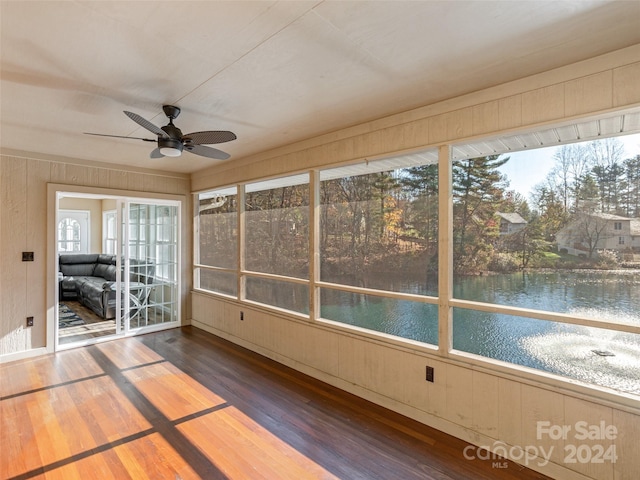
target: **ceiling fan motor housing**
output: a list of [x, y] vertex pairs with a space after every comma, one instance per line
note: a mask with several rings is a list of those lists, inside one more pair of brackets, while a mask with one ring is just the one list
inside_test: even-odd
[[167, 125], [160, 128], [167, 134], [169, 138], [179, 140], [181, 140], [183, 136], [181, 130], [171, 122]]

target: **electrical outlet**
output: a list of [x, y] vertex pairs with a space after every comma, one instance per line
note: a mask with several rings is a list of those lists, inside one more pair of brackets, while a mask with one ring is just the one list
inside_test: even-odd
[[426, 381], [434, 383], [434, 368], [429, 366], [426, 366]]
[[22, 261], [25, 262], [30, 262], [34, 261], [34, 252], [22, 252]]
[[242, 311], [240, 311], [240, 320], [243, 321], [244, 319], [244, 312]]
[[34, 317], [32, 316], [30, 316], [26, 318], [26, 323], [27, 327], [32, 327], [34, 324]]

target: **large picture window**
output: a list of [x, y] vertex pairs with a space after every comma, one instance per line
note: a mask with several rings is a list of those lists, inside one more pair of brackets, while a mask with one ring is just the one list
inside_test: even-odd
[[[624, 332], [623, 324], [640, 325], [640, 264], [640, 236], [626, 244], [620, 232], [630, 232], [629, 239], [640, 233], [639, 191], [633, 182], [640, 172], [640, 154], [616, 137], [546, 148], [456, 160], [452, 166], [453, 190], [453, 228], [454, 300], [484, 303], [488, 307], [478, 310], [469, 302], [453, 310], [453, 349], [549, 372], [639, 395], [640, 334]], [[520, 315], [508, 307], [523, 310]], [[554, 314], [558, 321], [552, 321], [549, 314]]]
[[[308, 282], [309, 278], [309, 187], [307, 174], [293, 176], [245, 185], [245, 241], [246, 299], [260, 303], [271, 305], [300, 313], [308, 314], [309, 310]], [[266, 275], [258, 278], [251, 276], [250, 271]], [[305, 279], [303, 284], [292, 279]]]
[[[438, 176], [437, 155], [434, 150], [420, 154], [393, 158], [365, 164], [320, 171], [320, 279], [323, 285], [320, 295], [321, 317], [383, 333], [437, 345], [437, 306], [427, 303], [426, 296], [437, 297], [438, 241]], [[383, 291], [388, 293], [363, 292], [362, 289]]]

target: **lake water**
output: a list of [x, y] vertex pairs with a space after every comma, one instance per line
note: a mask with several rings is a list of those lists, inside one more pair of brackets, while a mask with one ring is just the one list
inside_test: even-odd
[[[640, 335], [623, 333], [514, 316], [454, 308], [453, 333], [454, 349], [516, 364], [543, 370], [586, 382], [640, 395]], [[454, 298], [580, 315], [601, 320], [640, 324], [640, 272], [563, 271], [471, 277], [455, 280]], [[321, 295], [323, 317], [368, 329], [432, 344], [438, 344], [437, 306], [433, 305], [323, 289]], [[434, 295], [433, 287], [407, 278], [388, 280], [395, 283], [392, 290]], [[398, 289], [397, 281], [403, 283]]]

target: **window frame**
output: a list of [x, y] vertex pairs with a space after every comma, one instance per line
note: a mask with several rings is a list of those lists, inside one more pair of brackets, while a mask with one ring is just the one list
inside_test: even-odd
[[[116, 254], [117, 240], [117, 233], [118, 229], [117, 222], [117, 209], [107, 210], [103, 211], [103, 252], [107, 254]], [[111, 218], [114, 222], [114, 237], [109, 236], [109, 222]], [[113, 248], [110, 248], [110, 245], [113, 245]]]

